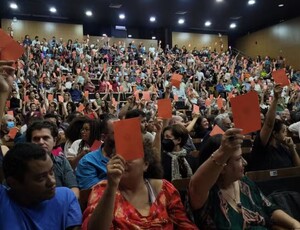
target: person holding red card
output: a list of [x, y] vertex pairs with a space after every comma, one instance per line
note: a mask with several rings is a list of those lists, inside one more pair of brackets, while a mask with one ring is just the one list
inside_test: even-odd
[[153, 152], [152, 143], [145, 139], [143, 145], [145, 157], [126, 162], [120, 155], [116, 155], [111, 158], [107, 165], [107, 179], [94, 186], [89, 198], [88, 206], [83, 215], [83, 221], [82, 230], [88, 230], [99, 229], [99, 225], [103, 229], [163, 229], [167, 230], [176, 229], [199, 229], [188, 219], [178, 192], [172, 184], [168, 181], [159, 179], [162, 175], [162, 169]]

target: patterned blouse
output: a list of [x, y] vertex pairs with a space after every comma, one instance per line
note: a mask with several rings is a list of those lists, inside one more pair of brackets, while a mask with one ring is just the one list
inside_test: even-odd
[[240, 230], [245, 229], [258, 230], [269, 229], [271, 222], [270, 218], [273, 212], [278, 208], [265, 197], [254, 183], [246, 177], [239, 180], [240, 186], [241, 212], [238, 212], [229, 205], [227, 201], [223, 198], [222, 193], [218, 187], [214, 186], [211, 190], [208, 199], [202, 208], [194, 212], [194, 216], [195, 222], [200, 229], [216, 229], [220, 230], [227, 229], [238, 229]]
[[[122, 195], [119, 190], [117, 191], [115, 203], [113, 220], [110, 229], [124, 229], [129, 230], [150, 229], [155, 230], [162, 229], [166, 230], [177, 229], [189, 229], [194, 230], [198, 229], [188, 218], [182, 203], [178, 192], [174, 186], [170, 182], [163, 180], [162, 188], [150, 208], [149, 215], [145, 216], [141, 215]], [[88, 206], [83, 215], [83, 222], [82, 229], [86, 230], [91, 215], [96, 207], [106, 188], [107, 181], [105, 180], [94, 186], [89, 199]]]

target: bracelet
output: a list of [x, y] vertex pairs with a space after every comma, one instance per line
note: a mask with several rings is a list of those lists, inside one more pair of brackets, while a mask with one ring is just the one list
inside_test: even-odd
[[215, 160], [213, 152], [210, 157], [212, 159], [213, 163], [217, 165], [217, 166], [224, 167], [228, 164], [226, 163], [221, 163]]

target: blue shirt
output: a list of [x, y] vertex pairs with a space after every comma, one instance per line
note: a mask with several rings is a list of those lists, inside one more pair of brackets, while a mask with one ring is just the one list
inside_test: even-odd
[[22, 206], [17, 203], [9, 196], [8, 191], [3, 185], [0, 185], [0, 230], [5, 230], [64, 230], [69, 227], [81, 225], [82, 221], [82, 215], [80, 207], [77, 199], [74, 194], [70, 189], [62, 187], [56, 189], [56, 193], [54, 197], [50, 200], [46, 200], [33, 207], [26, 207]]
[[103, 156], [101, 148], [97, 150], [89, 153], [84, 156], [79, 162], [76, 169], [76, 175], [78, 184], [80, 189], [88, 189], [90, 188], [102, 180], [106, 179], [107, 174], [106, 165], [109, 160], [109, 159]]

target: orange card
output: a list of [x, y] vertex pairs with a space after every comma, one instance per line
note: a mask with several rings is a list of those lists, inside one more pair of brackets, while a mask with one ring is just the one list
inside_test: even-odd
[[6, 112], [8, 113], [6, 114], [13, 116], [14, 116], [14, 112], [10, 110]]
[[233, 94], [232, 92], [228, 92], [228, 98], [230, 99], [235, 96]]
[[143, 94], [143, 98], [147, 101], [151, 101], [151, 99], [150, 92], [148, 91], [144, 91], [142, 92]]
[[222, 136], [225, 132], [217, 125], [215, 125], [209, 135], [212, 136], [214, 136], [218, 134], [222, 134]]
[[10, 129], [8, 135], [10, 138], [10, 139], [14, 139], [19, 130], [18, 129], [17, 127], [14, 127]]
[[211, 105], [211, 99], [207, 98], [205, 101], [205, 104], [207, 107]]
[[126, 119], [114, 122], [113, 124], [114, 128], [114, 137], [115, 141], [116, 153], [122, 156], [126, 161], [130, 161], [136, 159], [143, 158], [144, 154], [143, 145], [143, 140], [141, 130], [141, 122], [140, 118], [133, 118], [131, 119]]
[[114, 97], [112, 97], [112, 101], [111, 99], [112, 105], [114, 105], [116, 107], [118, 103]]
[[261, 129], [261, 125], [260, 110], [258, 95], [255, 91], [252, 91], [248, 93], [231, 99], [230, 100], [232, 108], [233, 120], [234, 123], [236, 128], [240, 128], [243, 129], [243, 134], [245, 134], [256, 131]]
[[16, 41], [14, 40], [7, 34], [1, 28], [0, 30], [0, 39], [1, 43], [0, 48], [0, 60], [16, 60], [20, 57], [21, 57], [24, 52], [24, 48]]
[[182, 79], [182, 75], [178, 74], [173, 74], [171, 78], [171, 81], [172, 85], [176, 87], [177, 88], [181, 87], [180, 86], [181, 81]]
[[139, 90], [136, 90], [134, 93], [134, 95], [136, 99], [137, 100], [141, 99], [139, 97]]
[[195, 114], [199, 114], [200, 110], [199, 106], [194, 104], [193, 107], [193, 111]]
[[103, 72], [106, 72], [107, 70], [107, 63], [104, 63], [103, 68]]
[[81, 103], [77, 109], [78, 112], [82, 112], [85, 108], [86, 107], [82, 104]]
[[85, 91], [84, 93], [84, 97], [87, 99], [89, 99], [89, 91]]
[[100, 148], [100, 147], [102, 143], [100, 140], [95, 140], [91, 147], [90, 146], [90, 151], [94, 151]]
[[223, 108], [223, 98], [219, 97], [217, 99], [217, 105], [219, 110]]
[[162, 119], [167, 119], [172, 118], [172, 109], [171, 100], [169, 99], [161, 99], [157, 101], [158, 109], [158, 113], [157, 117], [164, 118]]
[[276, 84], [281, 84], [281, 86], [286, 86], [290, 84], [289, 80], [286, 74], [285, 69], [280, 69], [276, 71], [274, 71], [272, 72], [272, 76]]
[[24, 96], [24, 100], [25, 102], [29, 101], [29, 96], [27, 95]]
[[48, 98], [47, 96], [48, 100], [49, 101], [51, 101], [49, 102], [53, 101], [53, 94], [48, 94]]
[[124, 87], [122, 86], [119, 87], [120, 92], [123, 92], [124, 91]]
[[58, 96], [58, 101], [60, 102], [64, 102], [63, 96], [59, 95]]

